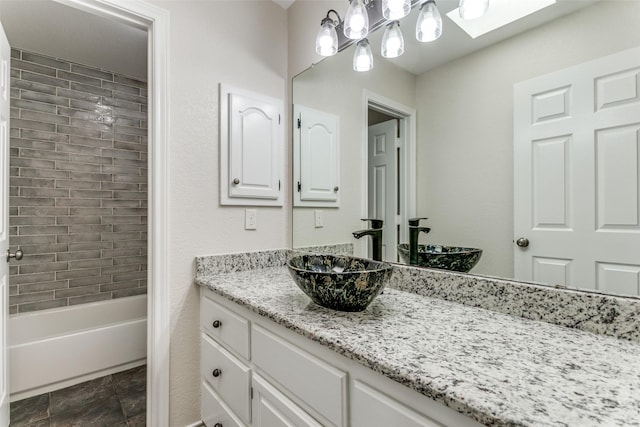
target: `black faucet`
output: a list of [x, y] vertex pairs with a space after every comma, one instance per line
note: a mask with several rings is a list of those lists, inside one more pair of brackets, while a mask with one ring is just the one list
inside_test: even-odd
[[429, 233], [431, 228], [419, 226], [421, 220], [425, 220], [429, 218], [422, 218], [412, 218], [408, 220], [409, 226], [409, 265], [418, 265], [418, 240], [420, 232]]
[[362, 221], [367, 221], [371, 222], [371, 229], [359, 230], [352, 233], [357, 240], [366, 235], [370, 235], [372, 237], [372, 241], [373, 251], [372, 256], [373, 260], [380, 261], [382, 260], [382, 240], [383, 224], [383, 220], [379, 219], [362, 219]]

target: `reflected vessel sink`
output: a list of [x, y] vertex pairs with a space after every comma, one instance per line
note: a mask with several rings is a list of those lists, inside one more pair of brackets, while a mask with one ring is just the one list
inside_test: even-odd
[[381, 292], [392, 274], [392, 265], [383, 262], [351, 257], [326, 254], [304, 254], [292, 258], [288, 261], [287, 266], [292, 277], [299, 288], [317, 304], [327, 308], [342, 311], [363, 311]]
[[[468, 272], [477, 264], [481, 257], [482, 253], [481, 249], [461, 247], [436, 245], [423, 245], [418, 245], [418, 266], [423, 267], [447, 270], [461, 272]], [[403, 243], [397, 246], [398, 252], [402, 261], [409, 265], [409, 244]]]

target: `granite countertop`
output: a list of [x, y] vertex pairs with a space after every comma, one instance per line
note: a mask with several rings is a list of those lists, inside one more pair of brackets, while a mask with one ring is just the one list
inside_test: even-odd
[[199, 275], [195, 282], [237, 303], [464, 414], [484, 424], [499, 426], [640, 426], [640, 344], [633, 342], [472, 307], [388, 288], [362, 313], [337, 312], [316, 305], [296, 287], [285, 266], [237, 272]]

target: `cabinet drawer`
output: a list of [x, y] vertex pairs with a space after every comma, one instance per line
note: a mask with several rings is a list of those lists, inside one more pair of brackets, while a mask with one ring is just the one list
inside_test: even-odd
[[252, 332], [252, 340], [254, 359], [254, 363], [268, 375], [337, 427], [346, 425], [346, 373], [299, 349], [283, 339], [254, 324]]
[[202, 333], [201, 338], [201, 371], [205, 381], [207, 381], [211, 387], [234, 412], [246, 423], [250, 423], [250, 369], [206, 335]]
[[249, 321], [242, 317], [223, 307], [205, 296], [201, 300], [200, 321], [202, 329], [210, 336], [248, 360], [250, 358], [249, 329]]
[[442, 427], [442, 424], [429, 419], [372, 388], [363, 383], [355, 380], [351, 396], [351, 427], [386, 427], [390, 426], [399, 427]]
[[323, 427], [319, 423], [294, 403], [259, 376], [253, 375], [253, 382], [254, 395], [253, 400], [253, 425], [263, 427], [288, 427], [292, 426], [301, 427]]
[[232, 413], [220, 400], [220, 399], [210, 387], [206, 381], [201, 381], [201, 414], [202, 420], [207, 427], [215, 427], [221, 425], [224, 427], [246, 427], [237, 417], [235, 417]]

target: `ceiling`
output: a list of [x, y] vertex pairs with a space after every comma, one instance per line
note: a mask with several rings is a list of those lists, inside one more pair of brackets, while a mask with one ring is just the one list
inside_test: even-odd
[[11, 46], [17, 48], [122, 74], [144, 80], [147, 78], [147, 35], [146, 31], [118, 22], [104, 18], [49, 0], [2, 0], [1, 20]]

